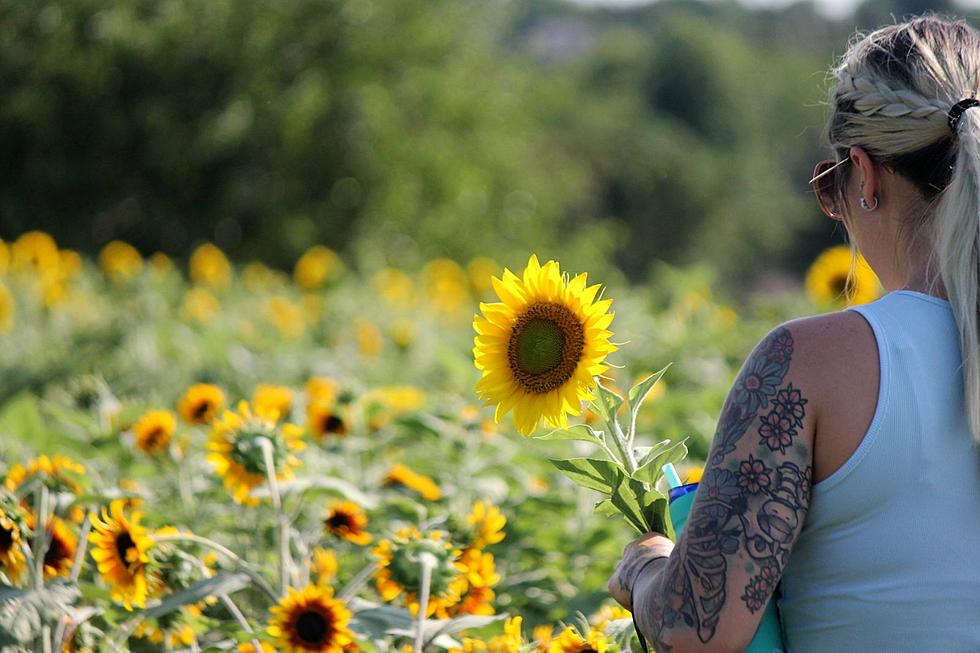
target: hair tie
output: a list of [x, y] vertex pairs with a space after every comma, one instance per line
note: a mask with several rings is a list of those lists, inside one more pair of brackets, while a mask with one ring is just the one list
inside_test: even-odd
[[980, 106], [980, 100], [973, 98], [966, 98], [958, 102], [951, 107], [948, 112], [948, 121], [951, 132], [955, 135], [957, 134], [957, 126], [961, 116], [968, 109], [973, 107]]

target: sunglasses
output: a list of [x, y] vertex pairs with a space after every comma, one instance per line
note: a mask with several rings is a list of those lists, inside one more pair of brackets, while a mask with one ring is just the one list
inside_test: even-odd
[[834, 204], [834, 189], [838, 187], [837, 180], [841, 166], [851, 161], [849, 157], [840, 161], [826, 160], [819, 162], [815, 167], [812, 179], [808, 183], [814, 191], [817, 201], [823, 213], [829, 217], [837, 219], [841, 217]]

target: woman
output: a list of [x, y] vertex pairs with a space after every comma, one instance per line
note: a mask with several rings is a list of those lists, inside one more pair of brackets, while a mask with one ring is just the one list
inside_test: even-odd
[[770, 598], [777, 601], [788, 651], [980, 651], [980, 454], [974, 443], [980, 442], [980, 112], [980, 33], [964, 22], [926, 16], [878, 30], [853, 43], [835, 69], [828, 136], [837, 159], [817, 165], [813, 182], [823, 212], [842, 223], [889, 293], [869, 305], [790, 322], [772, 331], [748, 357], [728, 397], [685, 532], [677, 544], [651, 533], [630, 544], [608, 586], [617, 601], [632, 609], [639, 629], [658, 651], [741, 651], [750, 643]]

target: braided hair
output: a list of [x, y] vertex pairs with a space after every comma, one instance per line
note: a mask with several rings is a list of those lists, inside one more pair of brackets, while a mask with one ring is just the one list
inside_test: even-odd
[[[851, 146], [861, 146], [875, 162], [900, 174], [917, 189], [922, 200], [900, 229], [907, 255], [922, 236], [931, 244], [931, 260], [940, 278], [930, 280], [934, 289], [940, 280], [946, 290], [960, 334], [967, 411], [975, 442], [980, 443], [980, 111], [964, 111], [957, 121], [949, 121], [949, 109], [965, 98], [974, 98], [980, 90], [980, 33], [964, 20], [954, 20], [927, 14], [900, 24], [890, 25], [865, 35], [858, 34], [831, 73], [832, 80], [830, 101], [833, 108], [827, 127], [827, 137], [839, 160], [847, 156]], [[845, 225], [852, 219], [844, 192], [846, 177], [840, 175], [834, 191], [837, 207], [842, 207]]]

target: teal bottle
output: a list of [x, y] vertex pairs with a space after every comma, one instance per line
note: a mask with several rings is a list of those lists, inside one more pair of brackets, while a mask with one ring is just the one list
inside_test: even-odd
[[[770, 600], [755, 636], [744, 653], [784, 653], [781, 628], [774, 600]], [[678, 539], [686, 524], [698, 484], [694, 483], [670, 489], [669, 494], [669, 512], [676, 535]]]

